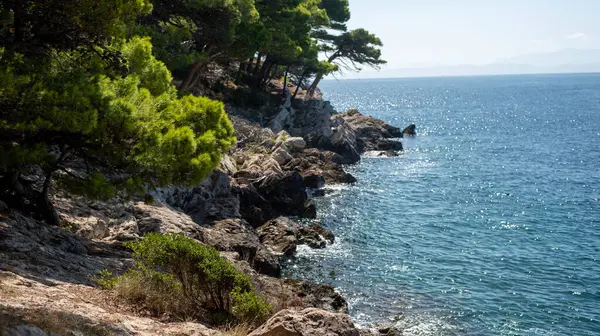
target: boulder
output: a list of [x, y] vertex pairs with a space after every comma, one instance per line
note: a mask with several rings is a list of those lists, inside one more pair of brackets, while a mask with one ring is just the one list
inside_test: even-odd
[[402, 131], [397, 127], [390, 125], [379, 119], [369, 116], [361, 114], [357, 109], [351, 109], [346, 112], [335, 116], [335, 117], [342, 118], [354, 128], [358, 137], [365, 138], [377, 138], [381, 137], [386, 138], [395, 138], [402, 137]]
[[249, 334], [251, 336], [359, 336], [359, 331], [354, 325], [349, 316], [344, 314], [337, 314], [314, 308], [308, 308], [300, 311], [287, 309], [280, 311], [271, 318], [256, 330]]
[[282, 147], [278, 147], [271, 155], [271, 156], [279, 165], [283, 165], [292, 160], [293, 158], [288, 152], [287, 150]]
[[161, 190], [157, 195], [157, 198], [165, 200], [171, 206], [182, 209], [185, 213], [192, 217], [195, 222], [200, 224], [209, 223], [216, 220], [220, 220], [230, 218], [240, 218], [240, 201], [232, 191], [237, 186], [237, 182], [229, 175], [223, 172], [216, 170], [200, 184], [192, 188], [170, 188]]
[[388, 150], [397, 151], [403, 150], [403, 147], [402, 142], [388, 139], [378, 139], [376, 143], [376, 148], [377, 150], [388, 151]]
[[325, 179], [321, 173], [317, 171], [309, 171], [302, 173], [302, 174], [305, 186], [309, 188], [316, 189], [318, 189], [324, 187], [325, 183]]
[[402, 131], [402, 133], [407, 135], [416, 136], [416, 125], [414, 124], [412, 124], [408, 126]]
[[331, 116], [337, 112], [333, 108], [329, 102], [318, 99], [312, 99], [300, 102], [294, 117], [294, 127], [300, 129], [300, 132], [294, 134], [301, 134], [305, 141], [306, 141], [307, 147], [326, 148], [329, 146], [331, 137], [333, 133], [332, 131]]
[[278, 277], [282, 271], [278, 260], [275, 255], [269, 252], [266, 247], [261, 244], [259, 237], [252, 227], [245, 221], [241, 219], [228, 219], [215, 222], [211, 226], [202, 227], [198, 239], [206, 244], [214, 247], [218, 250], [223, 251], [237, 252], [240, 260], [245, 260], [255, 269], [260, 273]]
[[[295, 170], [300, 172], [303, 177], [314, 176], [305, 181], [306, 187], [314, 188], [316, 182], [319, 184], [320, 178], [315, 176], [322, 176], [325, 183], [344, 183], [353, 182], [340, 164], [344, 160], [340, 155], [333, 152], [314, 148], [309, 148], [294, 154], [294, 158], [282, 168], [286, 170]], [[317, 178], [319, 181], [315, 181]]]
[[297, 171], [287, 171], [280, 174], [267, 175], [253, 184], [260, 195], [271, 204], [271, 207], [281, 215], [302, 216], [306, 207], [308, 197], [302, 176]]
[[339, 154], [342, 158], [342, 163], [347, 164], [352, 164], [360, 161], [360, 153], [362, 149], [357, 139], [356, 131], [347, 123], [343, 123], [334, 129], [330, 141], [330, 147], [332, 151]]
[[279, 132], [275, 141], [274, 147], [282, 147], [288, 151], [299, 151], [306, 148], [307, 144], [305, 140], [301, 137], [292, 137], [289, 133], [285, 131]]
[[288, 128], [294, 127], [294, 118], [295, 112], [294, 108], [292, 108], [290, 103], [290, 107], [281, 106], [278, 112], [269, 123], [269, 128], [275, 132], [279, 132], [285, 129], [290, 129]]
[[0, 335], [7, 336], [58, 336], [60, 335], [53, 332], [46, 332], [42, 330], [37, 327], [30, 325], [20, 325], [13, 327], [7, 327], [0, 330]]
[[302, 213], [301, 217], [308, 218], [316, 218], [317, 214], [317, 212], [316, 205], [312, 199], [309, 199], [305, 204], [304, 209]]
[[269, 155], [263, 154], [256, 154], [258, 155], [253, 155], [248, 159], [244, 163], [240, 171], [244, 171], [256, 173], [263, 175], [270, 174], [278, 174], [282, 173], [280, 165], [274, 158]]
[[285, 146], [290, 150], [294, 151], [298, 151], [304, 149], [307, 145], [305, 140], [301, 137], [289, 137], [284, 143]]
[[327, 246], [327, 242], [333, 243], [335, 238], [332, 232], [326, 229], [316, 222], [308, 226], [304, 226], [300, 227], [299, 232], [300, 239], [298, 243], [307, 245], [312, 248], [324, 248]]
[[357, 181], [357, 180], [354, 176], [349, 173], [345, 173], [344, 177], [343, 178], [345, 182], [343, 183], [356, 183]]
[[284, 255], [291, 256], [296, 250], [299, 233], [297, 224], [291, 220], [285, 217], [280, 217], [269, 221], [257, 229], [261, 243], [267, 247], [274, 255]]
[[270, 219], [277, 217], [276, 211], [272, 208], [271, 203], [260, 194], [254, 185], [250, 184], [241, 184], [232, 191], [237, 195], [240, 203], [240, 213], [243, 219], [249, 222], [250, 225], [254, 227], [258, 227]]
[[[354, 147], [358, 153], [362, 153], [366, 151], [377, 150], [384, 150], [387, 148], [379, 148], [380, 146], [385, 147], [392, 147], [401, 146], [401, 144], [380, 141], [384, 139], [402, 137], [402, 131], [398, 128], [390, 125], [381, 120], [368, 116], [362, 114], [354, 109], [352, 109], [346, 112], [332, 116], [333, 124], [340, 125], [338, 128], [345, 126], [353, 130], [354, 134], [354, 139], [348, 137], [346, 134], [342, 133], [340, 137], [348, 138], [350, 143], [354, 143]], [[348, 157], [347, 153], [348, 149], [343, 147], [334, 146], [334, 151]], [[331, 142], [335, 142], [333, 138]], [[343, 150], [347, 152], [339, 152]]]
[[64, 223], [70, 226], [72, 231], [79, 236], [92, 240], [93, 239], [102, 239], [108, 236], [110, 231], [108, 225], [104, 219], [98, 218], [93, 216], [87, 217], [79, 217], [66, 219], [63, 215], [63, 223]]

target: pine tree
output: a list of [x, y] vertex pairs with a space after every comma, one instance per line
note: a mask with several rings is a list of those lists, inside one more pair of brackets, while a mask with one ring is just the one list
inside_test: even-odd
[[[0, 199], [39, 216], [52, 224], [58, 224], [58, 217], [48, 197], [48, 191], [54, 181], [75, 192], [98, 198], [108, 198], [118, 195], [126, 196], [145, 189], [172, 184], [193, 184], [203, 179], [216, 167], [221, 157], [235, 142], [232, 126], [226, 115], [222, 103], [201, 97], [185, 96], [179, 98], [176, 89], [171, 85], [172, 77], [166, 66], [152, 55], [150, 39], [137, 37], [125, 40], [125, 26], [133, 21], [136, 15], [146, 13], [151, 9], [150, 3], [144, 0], [94, 1], [84, 0], [66, 1], [33, 1], [17, 0], [0, 2], [0, 98]], [[43, 19], [54, 14], [66, 15], [63, 20]], [[67, 41], [58, 38], [55, 34], [66, 33]], [[105, 14], [100, 20], [96, 14]]]

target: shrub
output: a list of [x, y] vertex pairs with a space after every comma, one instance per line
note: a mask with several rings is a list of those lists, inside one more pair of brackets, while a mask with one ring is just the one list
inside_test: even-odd
[[261, 322], [266, 319], [271, 311], [271, 307], [265, 303], [263, 299], [254, 292], [246, 292], [235, 290], [231, 294], [233, 299], [232, 314], [235, 318], [241, 321], [256, 322]]
[[262, 321], [272, 309], [255, 293], [248, 276], [237, 270], [223, 258], [219, 254], [214, 248], [206, 246], [180, 234], [160, 234], [150, 233], [141, 240], [125, 244], [133, 250], [133, 257], [138, 263], [136, 267], [116, 279], [114, 287], [118, 295], [126, 298], [130, 301], [144, 304], [157, 313], [177, 312], [181, 315], [193, 315], [200, 308], [234, 317], [238, 321]]
[[96, 276], [94, 276], [94, 280], [101, 288], [106, 289], [112, 289], [115, 285], [117, 278], [112, 273], [105, 269], [104, 269]]
[[118, 296], [126, 299], [129, 303], [143, 307], [156, 315], [168, 314], [180, 319], [186, 319], [196, 314], [190, 300], [185, 295], [181, 285], [172, 274], [164, 273], [152, 270], [147, 268], [142, 265], [138, 265], [121, 276], [116, 277], [115, 283], [113, 287]]

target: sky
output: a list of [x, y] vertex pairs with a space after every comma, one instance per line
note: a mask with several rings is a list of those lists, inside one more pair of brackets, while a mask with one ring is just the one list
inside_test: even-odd
[[[555, 52], [574, 49], [600, 49], [600, 0], [410, 0], [349, 0], [352, 17], [348, 24], [349, 28], [365, 28], [380, 37], [384, 43], [383, 58], [389, 62], [384, 71], [409, 68], [443, 68], [448, 66], [481, 65], [504, 62], [524, 55]], [[357, 77], [382, 76], [369, 70]], [[356, 77], [355, 73], [346, 76]], [[536, 63], [535, 59], [529, 62]]]

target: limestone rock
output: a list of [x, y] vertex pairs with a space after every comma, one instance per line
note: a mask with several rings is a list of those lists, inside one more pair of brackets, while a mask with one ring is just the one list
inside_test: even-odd
[[332, 313], [314, 308], [308, 308], [301, 311], [293, 310], [283, 310], [272, 317], [264, 324], [250, 334], [250, 336], [359, 336], [359, 332], [356, 328], [348, 315]]
[[346, 112], [335, 116], [343, 118], [348, 123], [356, 130], [357, 136], [367, 138], [377, 138], [381, 137], [386, 138], [393, 138], [402, 137], [402, 131], [398, 128], [387, 123], [379, 119], [370, 116], [364, 115], [355, 109], [351, 109]]
[[163, 204], [149, 205], [142, 202], [137, 202], [131, 210], [134, 212], [140, 236], [150, 232], [161, 233], [180, 233], [195, 237], [199, 234], [199, 225], [188, 215]]
[[258, 174], [253, 178], [241, 175], [242, 171], [235, 175], [239, 186], [233, 191], [237, 194], [240, 201], [240, 210], [242, 217], [248, 221], [253, 227], [257, 227], [269, 220], [281, 216], [304, 216], [307, 208], [308, 195], [301, 175], [295, 171], [288, 171], [278, 174]]
[[299, 233], [297, 224], [291, 220], [285, 217], [280, 217], [269, 221], [257, 229], [261, 243], [268, 247], [275, 255], [292, 255], [296, 250]]
[[88, 239], [102, 239], [108, 236], [109, 232], [109, 228], [106, 222], [102, 219], [92, 216], [92, 217], [72, 219], [68, 221], [68, 225], [72, 225], [72, 230], [78, 235]]
[[325, 148], [329, 146], [331, 137], [333, 134], [332, 130], [331, 117], [333, 114], [337, 113], [333, 108], [329, 102], [318, 99], [313, 99], [302, 102], [298, 108], [294, 117], [294, 127], [298, 128], [302, 131], [299, 132], [307, 143], [307, 147]]
[[271, 156], [279, 165], [283, 165], [293, 159], [293, 157], [289, 154], [287, 150], [286, 150], [282, 147], [278, 147], [271, 155]]
[[270, 219], [277, 217], [276, 211], [272, 207], [270, 202], [258, 192], [257, 188], [251, 183], [240, 183], [240, 185], [236, 188], [234, 190], [240, 202], [240, 215], [254, 227], [258, 227]]
[[[355, 144], [356, 150], [360, 153], [377, 149], [386, 150], [383, 148], [379, 148], [379, 146], [386, 146], [390, 147], [401, 146], [390, 142], [381, 142], [382, 139], [395, 138], [402, 137], [402, 133], [400, 129], [390, 125], [381, 120], [368, 116], [362, 114], [354, 109], [352, 109], [346, 112], [332, 116], [332, 119], [337, 121], [333, 124], [340, 124], [339, 128], [345, 125], [354, 131], [354, 137], [355, 141], [351, 138], [347, 136], [348, 142]], [[348, 157], [348, 153], [343, 155]], [[337, 149], [333, 150], [340, 153]]]
[[282, 170], [279, 164], [275, 159], [268, 155], [264, 154], [258, 154], [252, 156], [245, 162], [240, 171], [246, 171], [251, 172], [258, 173], [262, 175], [271, 174], [281, 174]]
[[238, 199], [231, 189], [238, 185], [230, 176], [220, 171], [215, 171], [201, 183], [193, 188], [176, 188], [164, 189], [160, 191], [157, 197], [164, 200], [171, 206], [182, 209], [185, 213], [192, 217], [195, 222], [200, 224], [222, 219], [233, 218], [240, 218], [240, 204]]
[[[294, 154], [294, 158], [284, 166], [284, 170], [293, 170], [300, 171], [302, 176], [305, 177], [319, 175], [323, 177], [325, 183], [349, 183], [356, 182], [354, 178], [348, 178], [352, 175], [346, 173], [343, 168], [339, 163], [343, 161], [343, 158], [338, 154], [329, 151], [312, 148], [310, 148]], [[314, 188], [314, 183], [305, 179], [305, 183], [307, 187]], [[317, 176], [316, 178], [320, 180]]]
[[357, 139], [357, 135], [353, 128], [347, 123], [343, 123], [334, 129], [333, 134], [330, 141], [331, 141], [330, 148], [335, 152], [341, 155], [343, 159], [342, 163], [351, 164], [360, 161], [360, 157], [361, 147]]
[[291, 107], [291, 103], [289, 106], [281, 106], [278, 113], [274, 117], [269, 124], [270, 129], [277, 133], [285, 129], [290, 129], [288, 128], [294, 127], [294, 120], [295, 110]]
[[236, 173], [237, 171], [236, 163], [233, 160], [229, 155], [223, 155], [219, 164], [219, 170], [227, 174], [228, 175], [232, 175]]
[[298, 151], [304, 149], [307, 145], [305, 140], [301, 137], [289, 137], [284, 143], [284, 145], [288, 148], [293, 151]]
[[261, 243], [257, 234], [254, 230], [246, 221], [239, 219], [229, 219], [218, 221], [209, 226], [201, 228], [201, 232], [199, 239], [206, 244], [212, 246], [221, 251], [230, 251], [237, 252], [241, 260], [245, 260], [261, 273], [273, 276], [279, 276], [281, 272], [281, 268], [279, 262], [275, 256], [268, 251]]

